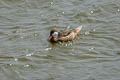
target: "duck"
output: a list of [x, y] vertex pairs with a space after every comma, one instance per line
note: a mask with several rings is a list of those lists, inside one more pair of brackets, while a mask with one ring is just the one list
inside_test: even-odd
[[51, 29], [50, 34], [48, 40], [51, 42], [66, 42], [74, 40], [80, 31], [81, 31], [82, 27], [83, 26], [79, 26], [74, 29], [68, 29], [62, 30], [58, 30], [55, 28]]

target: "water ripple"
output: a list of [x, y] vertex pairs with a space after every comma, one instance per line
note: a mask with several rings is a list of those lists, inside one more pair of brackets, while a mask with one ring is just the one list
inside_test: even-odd
[[[33, 80], [77, 80], [81, 79], [84, 80], [113, 80], [120, 79], [119, 75], [120, 75], [119, 71], [120, 71], [119, 67], [120, 59], [120, 25], [120, 13], [119, 15], [120, 9], [120, 0], [48, 0], [1, 0], [0, 3], [0, 62], [0, 78], [3, 80]], [[70, 42], [52, 44], [47, 41], [48, 36], [51, 29], [55, 27], [59, 29], [63, 29], [67, 28], [69, 29], [73, 29], [79, 25], [83, 25], [83, 28], [76, 38], [76, 39]]]

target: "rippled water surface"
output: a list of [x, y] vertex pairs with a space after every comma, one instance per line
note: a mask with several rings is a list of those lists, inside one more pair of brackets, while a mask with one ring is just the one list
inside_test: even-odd
[[[0, 80], [120, 80], [120, 0], [0, 0]], [[61, 29], [70, 28], [72, 29], [80, 25], [84, 26], [83, 28], [74, 41], [65, 43], [57, 44], [52, 44], [46, 40], [49, 35], [49, 31], [54, 27]]]

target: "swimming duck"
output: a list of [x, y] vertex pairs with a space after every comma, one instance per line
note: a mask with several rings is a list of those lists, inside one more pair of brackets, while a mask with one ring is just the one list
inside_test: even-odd
[[71, 29], [61, 30], [63, 31], [59, 30], [56, 30], [58, 29], [54, 28], [50, 31], [50, 35], [49, 38], [50, 42], [65, 42], [74, 40], [78, 33], [82, 28], [82, 26], [78, 26], [78, 27], [72, 30]]

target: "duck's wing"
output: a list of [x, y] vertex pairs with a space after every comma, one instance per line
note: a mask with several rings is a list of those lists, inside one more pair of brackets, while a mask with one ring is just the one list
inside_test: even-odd
[[68, 34], [70, 35], [58, 37], [58, 41], [64, 41], [64, 42], [73, 40], [75, 37], [73, 30], [71, 33]]
[[64, 37], [70, 34], [73, 30], [69, 30], [65, 29], [67, 30], [63, 30], [59, 32], [59, 37]]
[[83, 26], [79, 26], [73, 30], [71, 30], [67, 29], [62, 32], [63, 36], [67, 36], [68, 35], [72, 32], [74, 32], [75, 36], [81, 31], [82, 27]]
[[[74, 39], [82, 28], [82, 26], [80, 26], [78, 27], [73, 30], [68, 30], [61, 33], [62, 36], [60, 36], [58, 37], [58, 41], [70, 41]], [[63, 35], [63, 33], [64, 33], [64, 34]]]

